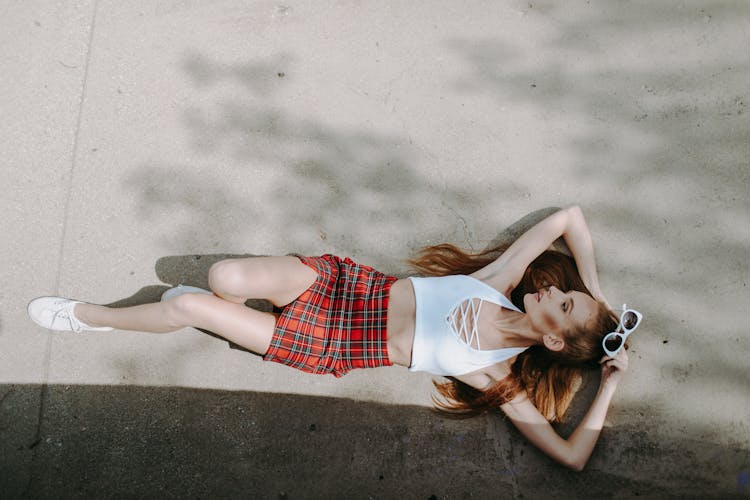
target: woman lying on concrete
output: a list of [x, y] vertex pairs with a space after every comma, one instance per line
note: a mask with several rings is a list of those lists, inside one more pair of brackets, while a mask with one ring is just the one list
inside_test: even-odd
[[[395, 364], [449, 378], [435, 384], [441, 397], [435, 398], [437, 409], [452, 416], [470, 416], [500, 408], [530, 441], [555, 460], [575, 470], [583, 469], [599, 436], [612, 395], [629, 362], [623, 344], [642, 316], [630, 309], [615, 317], [600, 289], [590, 234], [580, 208], [573, 207], [558, 211], [535, 225], [506, 249], [497, 248], [473, 256], [447, 244], [426, 248], [411, 262], [425, 277], [398, 279], [336, 256], [309, 257], [295, 256], [230, 259], [213, 264], [209, 272], [210, 291], [180, 286], [165, 292], [161, 302], [124, 308], [112, 308], [56, 297], [41, 297], [29, 303], [28, 312], [36, 323], [52, 330], [130, 330], [167, 333], [189, 326], [209, 330], [268, 359], [312, 373], [342, 376], [352, 369]], [[583, 368], [598, 363], [602, 365], [600, 386], [588, 412], [568, 440], [560, 437], [549, 423], [562, 420], [580, 381]], [[244, 306], [246, 299], [266, 299], [282, 310], [278, 313], [262, 312]], [[574, 258], [546, 249], [562, 235]]]

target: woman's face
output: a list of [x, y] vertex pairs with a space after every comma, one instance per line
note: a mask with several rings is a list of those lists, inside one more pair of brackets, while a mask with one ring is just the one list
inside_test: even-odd
[[572, 328], [582, 326], [595, 316], [598, 310], [598, 304], [593, 298], [586, 294], [578, 291], [563, 292], [553, 286], [534, 293], [525, 295], [523, 300], [526, 313], [533, 328], [539, 332], [560, 335]]

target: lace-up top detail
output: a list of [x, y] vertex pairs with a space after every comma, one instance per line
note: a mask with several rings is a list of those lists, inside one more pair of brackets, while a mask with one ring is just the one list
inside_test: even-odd
[[490, 350], [482, 350], [480, 343], [479, 321], [483, 303], [488, 302], [521, 313], [505, 296], [487, 284], [470, 276], [454, 275], [455, 276], [420, 278], [410, 278], [414, 290], [416, 302], [415, 330], [410, 371], [424, 371], [439, 375], [457, 376], [475, 371], [510, 358], [524, 351], [526, 347], [505, 348]]
[[459, 340], [472, 347], [478, 350], [481, 350], [478, 328], [479, 317], [484, 300], [475, 298], [465, 300], [465, 301], [453, 307], [446, 319], [452, 330]]

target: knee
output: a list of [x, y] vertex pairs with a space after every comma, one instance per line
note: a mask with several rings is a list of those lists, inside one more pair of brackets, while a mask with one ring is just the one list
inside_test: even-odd
[[242, 288], [242, 284], [244, 280], [242, 266], [235, 260], [229, 259], [214, 263], [209, 269], [208, 278], [209, 287], [219, 295], [223, 294], [234, 295]]
[[163, 303], [167, 308], [165, 313], [168, 323], [175, 328], [181, 328], [194, 325], [196, 315], [200, 308], [205, 297], [203, 294], [186, 293], [173, 298]]

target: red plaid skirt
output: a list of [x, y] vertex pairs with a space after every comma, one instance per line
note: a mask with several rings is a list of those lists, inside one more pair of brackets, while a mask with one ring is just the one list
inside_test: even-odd
[[330, 373], [337, 377], [341, 377], [353, 368], [363, 368], [393, 365], [388, 358], [386, 329], [387, 323], [387, 312], [390, 287], [397, 278], [385, 275], [367, 266], [357, 264], [348, 258], [342, 259], [331, 254], [318, 257], [296, 256], [305, 264], [317, 271], [318, 277], [309, 289], [285, 307], [277, 321], [273, 337], [268, 350], [262, 359], [277, 362], [311, 373], [322, 374]]

